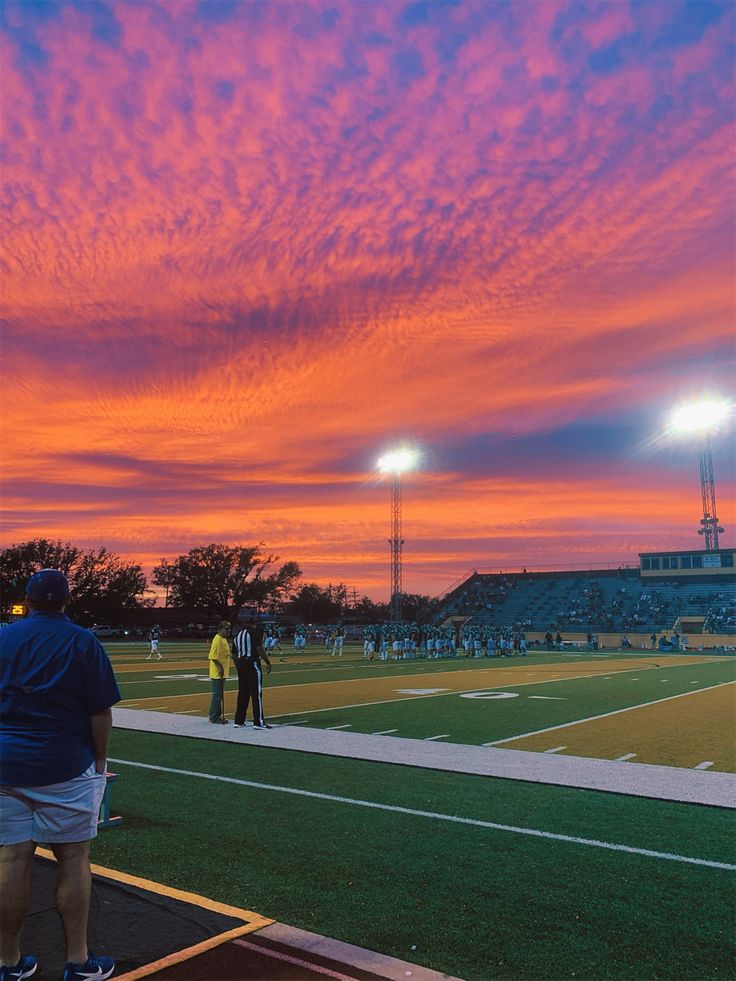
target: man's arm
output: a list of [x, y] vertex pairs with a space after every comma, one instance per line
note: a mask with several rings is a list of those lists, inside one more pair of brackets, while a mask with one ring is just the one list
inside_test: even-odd
[[258, 655], [261, 660], [265, 661], [267, 668], [266, 673], [270, 674], [272, 669], [272, 665], [270, 660], [268, 656], [262, 643], [259, 642], [258, 647]]
[[103, 711], [90, 716], [90, 728], [96, 772], [100, 774], [105, 773], [108, 746], [112, 725], [112, 711], [110, 707]]

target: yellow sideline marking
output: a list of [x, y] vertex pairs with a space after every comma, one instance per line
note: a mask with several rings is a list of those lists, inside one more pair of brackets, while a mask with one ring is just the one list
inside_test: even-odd
[[[149, 976], [163, 969], [191, 959], [220, 945], [271, 925], [274, 921], [259, 914], [218, 902], [196, 894], [171, 887], [126, 873], [93, 864], [89, 868], [95, 875], [135, 887], [234, 918], [245, 920], [242, 926], [231, 929], [199, 943], [117, 976], [117, 981], [132, 981]], [[56, 862], [52, 851], [39, 847], [36, 852], [42, 858]]]
[[550, 742], [565, 739], [567, 755], [611, 759], [627, 755], [631, 758], [635, 749], [637, 763], [650, 763], [695, 769], [703, 761], [708, 761], [713, 770], [736, 773], [736, 682], [727, 682], [710, 688], [694, 690], [644, 705], [630, 707], [578, 722], [568, 723], [539, 732], [497, 741], [491, 744], [505, 749], [547, 752]]
[[[600, 661], [576, 665], [574, 674], [559, 676], [549, 674], [547, 664], [539, 665], [533, 675], [534, 681], [520, 681], [520, 668], [513, 666], [498, 668], [489, 667], [465, 670], [427, 672], [334, 681], [286, 684], [268, 688], [266, 710], [270, 717], [289, 716], [307, 712], [356, 707], [411, 699], [444, 697], [449, 694], [492, 688], [518, 687], [562, 680], [567, 681], [594, 677], [606, 672], [620, 673], [647, 670], [640, 660], [634, 665], [631, 660]], [[174, 713], [185, 709], [199, 709], [204, 715], [208, 708], [211, 696], [209, 690], [195, 693], [164, 696], [160, 694], [144, 698], [136, 696], [136, 708], [145, 709], [152, 702], [158, 706], [165, 702]], [[426, 687], [428, 676], [432, 678], [433, 686], [446, 688], [446, 692], [436, 695], [411, 695], [396, 690], [397, 686], [408, 687], [413, 681]], [[703, 657], [657, 657], [656, 664], [670, 667], [704, 663]], [[225, 693], [225, 712], [233, 712], [238, 692], [233, 688]], [[124, 699], [118, 707], [131, 707]], [[527, 664], [525, 674], [529, 675]]]

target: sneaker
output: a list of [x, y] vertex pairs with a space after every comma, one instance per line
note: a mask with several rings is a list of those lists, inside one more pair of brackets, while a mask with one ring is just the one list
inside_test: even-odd
[[15, 966], [0, 966], [0, 981], [20, 981], [33, 975], [37, 969], [38, 965], [36, 958], [30, 955], [22, 956]]
[[209, 719], [210, 723], [215, 724], [229, 724], [227, 719], [219, 718], [217, 719]]
[[239, 728], [244, 728], [246, 727], [246, 723], [239, 723], [235, 722], [234, 725], [234, 727]]
[[89, 950], [89, 956], [85, 964], [78, 964], [67, 962], [63, 976], [63, 981], [103, 981], [113, 974], [115, 967], [115, 962], [113, 958], [103, 956], [97, 957]]
[[254, 724], [253, 728], [256, 729], [272, 729], [273, 727], [268, 724], [264, 723], [261, 725], [256, 725]]

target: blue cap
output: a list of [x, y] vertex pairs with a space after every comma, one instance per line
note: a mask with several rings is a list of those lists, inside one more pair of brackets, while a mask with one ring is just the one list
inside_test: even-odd
[[66, 577], [61, 571], [50, 569], [42, 569], [34, 574], [27, 583], [26, 590], [26, 597], [33, 605], [42, 608], [59, 608], [69, 599], [69, 585]]

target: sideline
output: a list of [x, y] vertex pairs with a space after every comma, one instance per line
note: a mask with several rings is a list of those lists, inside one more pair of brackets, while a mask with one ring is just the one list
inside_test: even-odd
[[422, 810], [335, 795], [211, 774], [120, 759], [110, 758], [110, 762], [120, 765], [233, 785], [338, 803], [429, 819], [535, 837], [680, 863], [736, 872], [736, 865], [672, 853], [663, 852], [557, 833]]
[[270, 730], [211, 725], [206, 718], [114, 706], [113, 725], [119, 729], [199, 739], [249, 747], [254, 746], [460, 773], [571, 787], [672, 801], [736, 809], [736, 775], [717, 771], [685, 769], [660, 765], [542, 754], [519, 749], [497, 748], [437, 741], [432, 742], [382, 734], [352, 733], [346, 730], [333, 731], [292, 725], [278, 725]]

